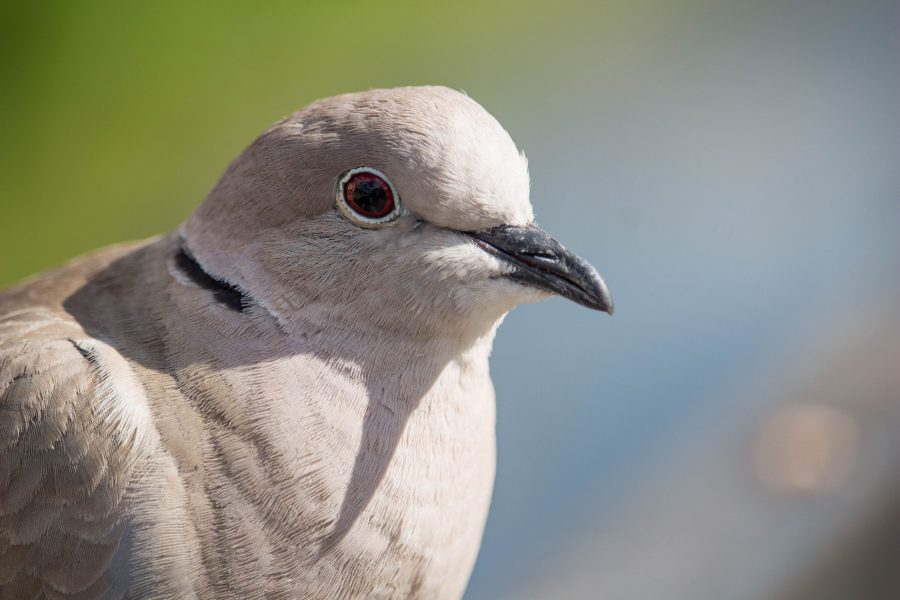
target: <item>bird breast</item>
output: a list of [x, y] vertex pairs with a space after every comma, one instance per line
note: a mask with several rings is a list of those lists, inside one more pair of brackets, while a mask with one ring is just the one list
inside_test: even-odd
[[[495, 466], [495, 409], [485, 350], [468, 352], [448, 360], [411, 362], [407, 356], [401, 372], [378, 356], [364, 361], [302, 353], [224, 369], [194, 365], [180, 374], [179, 389], [202, 417], [206, 433], [194, 469], [181, 471], [204, 556], [217, 557], [203, 562], [209, 581], [216, 582], [216, 597], [262, 597], [269, 590], [280, 590], [290, 598], [460, 598], [476, 558], [490, 499]], [[442, 352], [425, 349], [419, 356], [438, 357]]]

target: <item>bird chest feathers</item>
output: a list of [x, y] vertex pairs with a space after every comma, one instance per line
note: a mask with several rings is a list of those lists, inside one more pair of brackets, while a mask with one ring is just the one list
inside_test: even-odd
[[[288, 597], [321, 598], [456, 598], [461, 595], [475, 560], [487, 512], [494, 475], [494, 396], [486, 365], [490, 339], [450, 360], [433, 361], [445, 351], [427, 344], [415, 349], [419, 359], [394, 345], [389, 354], [367, 357], [366, 365], [349, 358], [324, 357], [310, 348], [329, 341], [310, 337], [301, 345], [306, 351], [228, 368], [192, 365], [177, 373], [177, 387], [184, 400], [178, 421], [166, 416], [159, 424], [163, 446], [169, 447], [179, 469], [175, 483], [185, 489], [184, 521], [194, 522], [201, 555], [216, 556], [197, 563], [219, 597], [255, 598], [276, 590]], [[187, 422], [195, 422], [199, 433], [186, 432]]]

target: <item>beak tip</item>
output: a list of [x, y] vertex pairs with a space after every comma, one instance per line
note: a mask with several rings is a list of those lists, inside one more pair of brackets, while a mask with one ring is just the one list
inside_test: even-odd
[[596, 301], [596, 305], [592, 307], [601, 312], [606, 312], [609, 316], [613, 316], [615, 309], [613, 300], [609, 292], [604, 286], [601, 291], [597, 296]]
[[588, 295], [590, 302], [587, 306], [598, 311], [607, 313], [610, 317], [614, 315], [614, 303], [608, 287], [604, 280], [590, 264], [578, 259], [584, 266], [584, 270], [590, 274], [589, 277], [592, 281], [589, 287]]

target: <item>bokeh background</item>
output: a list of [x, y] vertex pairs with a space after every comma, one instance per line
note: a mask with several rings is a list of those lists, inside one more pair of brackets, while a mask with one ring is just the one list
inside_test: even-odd
[[270, 122], [318, 97], [373, 87], [437, 83], [464, 90], [498, 116], [530, 158], [533, 202], [542, 225], [600, 268], [614, 293], [618, 311], [612, 320], [556, 299], [515, 310], [500, 330], [492, 360], [499, 400], [499, 475], [484, 542], [466, 599], [875, 599], [900, 597], [900, 167], [900, 4], [885, 0], [628, 0], [527, 2], [152, 2], [0, 2], [0, 286], [97, 247], [174, 228], [204, 196], [229, 161]]

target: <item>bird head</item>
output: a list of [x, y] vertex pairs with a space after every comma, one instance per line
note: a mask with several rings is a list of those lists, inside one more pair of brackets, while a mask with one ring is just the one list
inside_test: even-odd
[[330, 322], [412, 331], [426, 336], [455, 327], [469, 331], [489, 330], [511, 307], [557, 294], [591, 308], [612, 313], [612, 304], [607, 288], [596, 270], [536, 226], [530, 201], [527, 162], [503, 127], [472, 98], [444, 87], [410, 87], [349, 94], [318, 101], [274, 124], [237, 158], [181, 230], [187, 249], [207, 272], [248, 293], [289, 329], [317, 315]]

